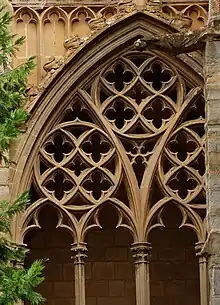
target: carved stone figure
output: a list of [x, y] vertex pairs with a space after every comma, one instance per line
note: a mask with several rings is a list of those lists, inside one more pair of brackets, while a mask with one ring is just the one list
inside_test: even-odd
[[39, 88], [33, 85], [30, 85], [27, 89], [26, 93], [30, 102], [32, 102], [38, 95], [40, 91], [39, 92]]
[[93, 33], [99, 30], [100, 30], [106, 26], [106, 18], [99, 12], [97, 15], [97, 17], [92, 19], [88, 22], [90, 28], [92, 32]]
[[133, 1], [131, 0], [124, 0], [120, 1], [117, 5], [117, 7], [119, 16], [123, 16], [130, 13], [134, 12], [136, 9], [136, 8]]
[[192, 19], [190, 17], [186, 16], [181, 12], [177, 12], [176, 16], [174, 17], [172, 22], [170, 23], [172, 24], [177, 27], [177, 28], [181, 30], [186, 28], [190, 28], [190, 27], [192, 23]]
[[70, 38], [66, 39], [64, 43], [64, 46], [67, 50], [66, 56], [67, 58], [77, 50], [78, 48], [83, 42], [78, 35], [74, 35], [74, 33]]
[[43, 67], [44, 71], [45, 69], [46, 74], [43, 78], [41, 83], [39, 86], [40, 91], [41, 89], [46, 88], [49, 83], [54, 75], [56, 74], [61, 66], [63, 66], [64, 62], [64, 60], [62, 56], [53, 56], [49, 58], [48, 63], [47, 61]]
[[177, 33], [168, 34], [154, 35], [146, 37], [143, 39], [138, 39], [135, 43], [135, 48], [139, 50], [143, 50], [147, 48], [154, 47], [164, 48], [169, 50], [176, 54], [185, 53], [191, 52], [199, 49], [204, 45], [207, 35], [220, 36], [220, 31], [216, 32], [211, 24], [210, 26], [201, 28], [197, 30], [189, 30], [181, 31]]

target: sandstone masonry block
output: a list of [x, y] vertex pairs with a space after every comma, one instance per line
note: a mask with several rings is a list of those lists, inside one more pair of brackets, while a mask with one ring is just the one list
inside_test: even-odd
[[86, 295], [90, 297], [103, 297], [108, 296], [109, 292], [108, 286], [108, 282], [107, 280], [103, 280], [97, 281], [90, 280], [86, 282]]
[[122, 280], [110, 280], [109, 283], [109, 296], [114, 297], [123, 297], [125, 293], [124, 288], [124, 281]]
[[109, 261], [126, 261], [127, 257], [127, 248], [123, 247], [119, 248], [121, 247], [112, 247], [110, 248], [106, 248], [105, 255], [106, 260]]
[[54, 282], [54, 297], [57, 298], [70, 298], [74, 296], [74, 284], [71, 282], [67, 282], [61, 281], [63, 282]]
[[120, 263], [115, 263], [115, 279], [120, 279], [125, 280], [132, 279], [133, 277], [133, 270], [132, 266], [133, 267], [131, 263], [122, 262]]
[[110, 262], [94, 262], [93, 265], [92, 269], [93, 271], [93, 275], [95, 279], [113, 279], [114, 277], [114, 264]]

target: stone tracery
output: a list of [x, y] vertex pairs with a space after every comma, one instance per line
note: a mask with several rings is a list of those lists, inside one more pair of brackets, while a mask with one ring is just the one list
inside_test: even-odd
[[[177, 59], [168, 57], [165, 53], [154, 48], [143, 51], [136, 50], [132, 42], [127, 49], [112, 57], [106, 57], [91, 73], [86, 73], [77, 81], [77, 85], [70, 85], [70, 90], [57, 100], [54, 112], [49, 109], [50, 116], [33, 154], [32, 189], [35, 197], [33, 205], [28, 208], [21, 222], [21, 240], [29, 230], [40, 228], [38, 216], [42, 206], [49, 204], [53, 206], [59, 211], [57, 227], [65, 228], [71, 232], [76, 249], [81, 253], [81, 247], [88, 233], [93, 229], [101, 226], [100, 215], [105, 206], [112, 205], [117, 213], [117, 228], [121, 227], [129, 230], [132, 234], [136, 253], [148, 253], [136, 270], [136, 279], [139, 278], [143, 296], [137, 299], [137, 305], [149, 304], [149, 292], [145, 290], [143, 278], [149, 278], [148, 264], [149, 252], [151, 248], [149, 235], [155, 228], [166, 227], [164, 216], [168, 206], [176, 206], [182, 217], [177, 227], [186, 227], [195, 231], [199, 242], [204, 243], [206, 231], [203, 221], [205, 209], [204, 174], [204, 104], [201, 88], [194, 85], [202, 82], [191, 81], [191, 76], [186, 73], [187, 68], [182, 69]], [[81, 282], [80, 287], [76, 287], [77, 305], [85, 304], [85, 291], [78, 292], [85, 285]], [[84, 272], [83, 260], [75, 270], [80, 274]], [[147, 300], [144, 304], [141, 299]]]
[[[125, 182], [128, 193], [136, 192], [137, 196], [142, 196], [141, 207], [136, 207], [129, 194], [129, 207], [132, 217], [138, 217], [134, 209], [143, 209], [143, 234], [147, 235], [155, 225], [155, 216], [159, 215], [168, 202], [176, 202], [183, 214], [183, 225], [188, 225], [188, 218], [193, 222], [189, 225], [197, 232], [199, 241], [204, 238], [204, 233], [201, 229], [202, 217], [195, 211], [205, 209], [203, 201], [204, 193], [204, 103], [200, 88], [193, 88], [183, 77], [176, 68], [172, 67], [159, 56], [150, 51], [141, 52], [131, 51], [125, 53], [119, 58], [105, 66], [92, 80], [81, 86], [71, 99], [71, 103], [64, 110], [50, 132], [43, 141], [39, 153], [38, 160], [35, 164], [34, 171], [36, 187], [41, 196], [72, 213], [81, 211], [82, 215], [95, 208], [100, 204], [110, 200], [121, 209], [126, 203], [117, 199], [117, 192], [123, 179], [127, 180], [126, 175], [133, 177], [134, 191]], [[124, 151], [121, 155], [115, 145], [115, 141], [108, 131], [104, 131], [101, 124], [90, 109], [90, 103], [94, 104], [98, 113], [102, 116], [102, 122], [111, 128]], [[127, 161], [127, 169], [121, 159], [123, 154]], [[153, 195], [156, 188], [159, 197]], [[164, 223], [159, 217], [159, 226]]]

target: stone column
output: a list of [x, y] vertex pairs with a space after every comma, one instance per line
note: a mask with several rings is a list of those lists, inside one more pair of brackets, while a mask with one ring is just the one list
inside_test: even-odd
[[199, 264], [199, 271], [200, 289], [200, 305], [208, 305], [208, 267], [207, 269], [208, 261], [208, 257], [206, 252], [202, 252], [202, 250], [204, 247], [204, 243], [197, 242], [195, 248], [197, 258], [198, 256]]
[[[205, 53], [204, 71], [205, 81], [206, 114], [207, 115], [206, 128], [206, 178], [207, 200], [207, 222], [208, 236], [206, 244], [203, 250], [209, 254], [208, 264], [209, 282], [209, 305], [220, 305], [220, 35], [214, 35], [210, 34], [207, 38]], [[220, 21], [217, 16], [211, 15], [210, 20], [213, 24], [216, 34], [220, 33]], [[215, 3], [210, 0], [210, 4]]]
[[142, 242], [144, 243], [134, 243], [131, 248], [133, 255], [135, 267], [135, 271], [136, 291], [136, 305], [150, 305], [150, 291], [149, 270], [149, 254], [151, 249], [151, 245], [146, 242]]
[[87, 256], [87, 248], [85, 243], [81, 243], [79, 244], [73, 244], [71, 250], [72, 252], [73, 250], [73, 255], [72, 257], [74, 261], [75, 281], [75, 305], [85, 305], [85, 260]]

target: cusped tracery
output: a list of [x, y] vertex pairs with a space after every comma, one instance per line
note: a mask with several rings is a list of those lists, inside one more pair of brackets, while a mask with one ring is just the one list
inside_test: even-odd
[[[35, 166], [35, 174], [39, 179], [40, 189], [42, 193], [51, 200], [58, 204], [67, 205], [75, 205], [74, 198], [80, 194], [89, 205], [95, 204], [108, 197], [117, 184], [117, 178], [120, 167], [114, 148], [107, 135], [98, 126], [86, 121], [87, 117], [89, 118], [89, 111], [86, 107], [79, 104], [77, 99], [76, 104], [66, 110], [61, 117], [61, 123], [56, 126], [45, 139], [41, 147], [39, 156], [42, 164], [47, 164], [46, 170], [41, 172], [39, 166]], [[108, 165], [111, 162], [117, 162], [118, 168], [113, 172], [109, 170]]]
[[109, 202], [117, 206], [117, 210], [123, 214], [124, 219], [133, 218], [138, 224], [142, 223], [146, 234], [154, 227], [163, 223], [160, 216], [166, 204], [177, 204], [183, 216], [182, 227], [190, 219], [190, 224], [197, 232], [201, 227], [198, 223], [203, 221], [205, 206], [204, 176], [205, 170], [204, 133], [204, 123], [205, 119], [204, 102], [201, 88], [194, 85], [185, 78], [177, 65], [171, 65], [167, 57], [148, 51], [144, 52], [130, 51], [114, 59], [110, 59], [78, 86], [68, 105], [60, 111], [59, 118], [51, 130], [42, 141], [37, 160], [34, 166], [35, 183], [40, 196], [45, 197], [51, 202], [75, 213], [85, 213], [103, 203]]

